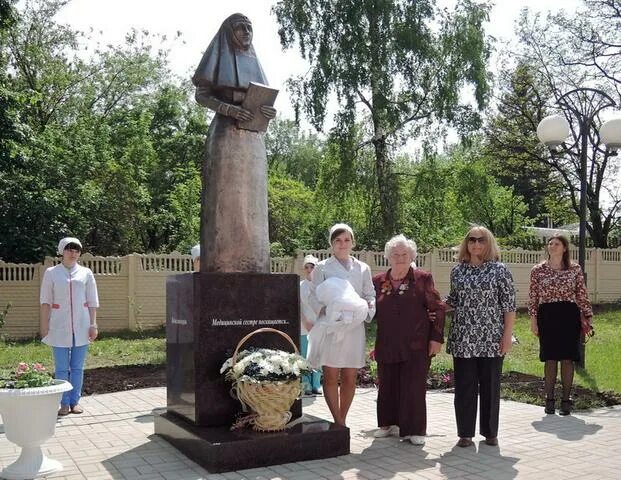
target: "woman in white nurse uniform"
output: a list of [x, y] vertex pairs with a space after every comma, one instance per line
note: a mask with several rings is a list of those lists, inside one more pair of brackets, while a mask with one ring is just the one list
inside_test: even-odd
[[65, 237], [58, 244], [58, 254], [62, 256], [62, 262], [56, 266], [48, 268], [43, 277], [40, 295], [40, 324], [42, 341], [53, 348], [55, 367], [55, 378], [69, 381], [74, 388], [63, 394], [58, 415], [65, 415], [72, 413], [78, 414], [84, 411], [79, 404], [83, 381], [83, 369], [89, 343], [96, 339], [98, 332], [96, 320], [96, 310], [99, 305], [96, 283], [92, 271], [77, 264], [83, 247], [77, 238]]
[[[323, 367], [323, 390], [326, 401], [336, 424], [345, 426], [347, 414], [353, 400], [356, 386], [357, 370], [365, 365], [365, 351], [366, 345], [365, 322], [370, 322], [375, 313], [375, 294], [370, 267], [365, 263], [361, 262], [350, 255], [354, 245], [354, 232], [347, 224], [335, 224], [330, 230], [329, 239], [332, 250], [332, 256], [318, 263], [312, 275], [312, 286], [309, 301], [318, 316], [316, 326], [332, 321], [325, 315], [331, 306], [321, 302], [317, 294], [317, 289], [325, 280], [334, 277], [348, 281], [356, 292], [368, 305], [368, 315], [365, 320], [355, 324], [351, 321], [355, 316], [353, 310], [351, 316], [344, 312], [337, 322], [348, 323], [344, 336], [332, 324], [330, 330], [334, 333], [327, 333], [327, 329], [313, 327], [309, 336], [310, 349], [309, 356], [314, 367]], [[313, 343], [313, 331], [318, 335]], [[324, 335], [319, 336], [323, 331]]]

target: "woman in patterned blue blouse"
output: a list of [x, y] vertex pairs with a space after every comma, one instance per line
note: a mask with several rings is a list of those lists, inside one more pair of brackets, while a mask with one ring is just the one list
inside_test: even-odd
[[515, 292], [511, 273], [504, 264], [499, 262], [499, 250], [494, 236], [487, 228], [478, 226], [470, 230], [459, 247], [458, 264], [452, 269], [450, 279], [450, 293], [445, 302], [454, 309], [454, 317], [451, 323], [447, 344], [447, 353], [453, 354], [455, 390], [454, 404], [459, 440], [457, 445], [461, 447], [472, 447], [477, 413], [477, 396], [480, 403], [480, 434], [484, 436], [486, 444], [494, 446], [498, 444], [497, 438], [500, 400], [500, 379], [504, 355], [511, 349], [512, 332], [515, 319]]

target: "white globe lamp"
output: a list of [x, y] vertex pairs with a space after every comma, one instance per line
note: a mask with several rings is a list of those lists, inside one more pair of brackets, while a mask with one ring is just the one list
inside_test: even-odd
[[617, 118], [606, 121], [601, 127], [599, 131], [602, 142], [607, 146], [609, 150], [615, 152], [621, 148], [621, 118]]
[[537, 135], [541, 142], [550, 148], [555, 148], [562, 144], [569, 135], [570, 133], [570, 127], [568, 121], [562, 115], [553, 115], [543, 118], [537, 128]]

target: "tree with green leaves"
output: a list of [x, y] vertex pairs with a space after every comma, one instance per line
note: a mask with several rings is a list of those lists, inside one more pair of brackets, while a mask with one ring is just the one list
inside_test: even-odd
[[[317, 0], [309, 4], [308, 0], [280, 0], [273, 8], [281, 27], [279, 33], [283, 47], [290, 48], [297, 44], [302, 55], [311, 65], [308, 75], [291, 81], [297, 115], [303, 111], [318, 130], [322, 128], [331, 96], [335, 95], [339, 102], [339, 110], [335, 118], [335, 137], [342, 143], [343, 167], [351, 169], [354, 155], [367, 145], [372, 147], [379, 204], [379, 219], [383, 236], [387, 237], [398, 230], [398, 183], [394, 175], [392, 158], [395, 146], [411, 135], [417, 135], [421, 127], [437, 120], [444, 120], [462, 126], [477, 120], [468, 107], [461, 102], [463, 87], [472, 86], [477, 104], [481, 109], [485, 104], [489, 89], [486, 65], [489, 53], [488, 41], [483, 30], [483, 23], [488, 19], [489, 5], [469, 0], [459, 0], [453, 11], [437, 9], [433, 0], [362, 0], [355, 2], [343, 0]], [[364, 138], [360, 142], [354, 141], [353, 128], [357, 120], [365, 122]]]
[[565, 34], [563, 41], [567, 42], [569, 48], [562, 50], [561, 61], [563, 65], [570, 67], [579, 67], [596, 73], [616, 85], [616, 90], [621, 101], [621, 2], [617, 0], [584, 0], [584, 6], [574, 15], [559, 13], [553, 17], [553, 21]]
[[407, 236], [415, 239], [420, 251], [425, 251], [435, 247], [442, 247], [455, 244], [463, 237], [468, 225], [459, 208], [459, 201], [455, 191], [455, 171], [453, 158], [425, 153], [420, 162], [413, 162], [407, 157], [398, 159], [396, 168], [402, 179], [402, 195], [401, 204], [403, 223], [402, 232]]
[[324, 142], [316, 135], [302, 131], [294, 121], [278, 117], [270, 122], [269, 128], [265, 136], [265, 142], [269, 172], [278, 172], [300, 181], [310, 188], [314, 188], [318, 179], [319, 163], [323, 154], [322, 150]]
[[277, 244], [282, 247], [282, 251], [277, 253], [289, 255], [294, 254], [296, 249], [312, 248], [311, 239], [316, 227], [315, 223], [317, 219], [313, 191], [301, 182], [288, 177], [277, 172], [270, 172], [268, 186], [268, 203], [269, 237], [272, 245]]
[[7, 36], [7, 31], [14, 22], [15, 16], [12, 4], [14, 2], [7, 0], [0, 0], [0, 162], [5, 163], [9, 157], [15, 155], [15, 143], [20, 139], [20, 122], [18, 113], [19, 107], [19, 100], [14, 92], [10, 90], [9, 79], [6, 70], [8, 61], [5, 47]]
[[520, 63], [515, 68], [500, 69], [498, 80], [500, 92], [493, 112], [485, 124], [483, 137], [482, 154], [492, 174], [503, 186], [511, 188], [527, 202], [529, 217], [537, 220], [538, 225], [547, 226], [550, 219], [556, 226], [575, 222], [576, 216], [572, 209], [568, 193], [559, 175], [546, 161], [548, 152], [542, 148], [534, 133], [540, 121], [549, 114], [546, 104], [551, 93], [535, 74], [533, 67], [528, 64]]
[[[352, 226], [356, 234], [357, 249], [372, 249], [382, 247], [386, 239], [383, 233], [382, 223], [378, 221], [379, 201], [376, 178], [374, 174], [374, 159], [369, 149], [361, 149], [352, 160], [344, 152], [349, 147], [343, 145], [342, 139], [330, 134], [327, 140], [319, 166], [319, 177], [315, 192], [317, 211], [317, 225], [321, 227], [316, 231], [315, 243], [324, 249], [327, 245], [325, 232], [336, 222], [345, 222]], [[351, 137], [355, 141], [360, 141], [361, 133], [357, 133], [357, 127], [353, 127]]]
[[426, 152], [422, 160], [414, 163], [405, 158], [398, 164], [399, 172], [403, 178], [403, 203], [404, 232], [414, 237], [422, 250], [440, 246], [454, 245], [460, 241], [471, 224], [479, 224], [487, 227], [505, 244], [520, 244], [528, 234], [524, 228], [533, 222], [527, 215], [527, 206], [521, 196], [511, 187], [502, 186], [490, 172], [488, 160], [482, 152], [482, 147], [476, 138], [470, 146], [454, 146], [445, 154], [439, 155]]
[[459, 199], [458, 206], [463, 218], [472, 223], [486, 226], [499, 238], [510, 244], [514, 237], [520, 238], [526, 235], [523, 227], [530, 224], [526, 214], [527, 207], [522, 198], [514, 192], [513, 188], [500, 186], [488, 172], [486, 163], [474, 160], [476, 161], [463, 161], [455, 165], [455, 196]]
[[21, 106], [21, 99], [13, 89], [12, 91], [7, 72], [8, 57], [6, 47], [8, 31], [15, 21], [15, 12], [13, 8], [13, 0], [0, 0], [0, 164], [4, 165], [8, 163], [10, 159], [18, 154], [19, 144], [23, 141], [25, 133], [19, 114]]
[[0, 214], [0, 257], [13, 261], [37, 261], [52, 253], [58, 238], [70, 234], [78, 236], [92, 253], [108, 255], [150, 251], [167, 251], [195, 244], [199, 228], [187, 217], [198, 209], [200, 193], [197, 187], [206, 122], [205, 116], [191, 99], [190, 88], [170, 76], [165, 52], [152, 50], [149, 32], [130, 32], [122, 45], [105, 47], [79, 56], [76, 52], [84, 50], [86, 41], [82, 34], [56, 22], [54, 17], [66, 2], [51, 0], [34, 0], [24, 4], [17, 10], [14, 23], [7, 27], [0, 50], [0, 58], [5, 58], [12, 73], [6, 84], [20, 101], [19, 118], [28, 137], [20, 144], [19, 155], [3, 155], [0, 167], [0, 188], [3, 192]]
[[[556, 103], [566, 93], [585, 86], [598, 89], [613, 98], [619, 98], [619, 83], [615, 81], [615, 61], [610, 65], [611, 71], [602, 70], [608, 63], [571, 62], [578, 45], [576, 30], [597, 32], [599, 28], [613, 35], [607, 40], [621, 45], [621, 30], [607, 30], [602, 26], [606, 21], [619, 22], [614, 18], [607, 19], [609, 11], [588, 12], [589, 6], [595, 2], [586, 2], [585, 7], [576, 12], [552, 15], [543, 20], [537, 15], [531, 15], [525, 10], [518, 27], [518, 45], [515, 53], [522, 63], [530, 66], [537, 83], [544, 86], [544, 91], [549, 93], [549, 97], [541, 96], [546, 101], [545, 108], [550, 112], [559, 111], [567, 120], [570, 126], [570, 137], [566, 143], [568, 148], [560, 154], [550, 155], [541, 145], [540, 159], [553, 170], [562, 181], [572, 206], [578, 216], [580, 211], [581, 149], [578, 141], [580, 134], [579, 119], [565, 106]], [[596, 247], [607, 248], [609, 234], [621, 221], [621, 196], [617, 165], [610, 154], [603, 146], [598, 131], [603, 120], [599, 112], [593, 120], [592, 133], [588, 138], [586, 180], [587, 230]], [[603, 99], [597, 95], [591, 99], [577, 96], [572, 99], [587, 110]], [[588, 42], [582, 48], [590, 49]]]

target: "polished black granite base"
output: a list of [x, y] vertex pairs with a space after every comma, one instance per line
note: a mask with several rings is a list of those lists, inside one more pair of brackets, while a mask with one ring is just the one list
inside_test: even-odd
[[268, 433], [261, 433], [246, 429], [230, 431], [228, 427], [200, 427], [170, 412], [154, 416], [155, 432], [191, 459], [212, 473], [226, 472], [315, 459], [326, 458], [349, 454], [350, 448], [349, 429], [318, 418], [306, 415], [300, 423], [282, 432]]
[[[289, 274], [220, 273], [195, 273], [168, 276], [166, 285], [167, 301], [167, 409], [199, 425], [211, 427], [230, 426], [241, 411], [241, 403], [230, 396], [231, 384], [219, 373], [223, 362], [232, 355], [239, 341], [248, 334], [262, 327], [271, 327], [287, 334], [299, 349], [300, 333], [299, 306], [299, 276]], [[293, 351], [292, 345], [280, 335], [273, 333], [261, 333], [249, 338], [242, 348], [263, 347]], [[294, 418], [301, 416], [301, 401], [295, 401], [291, 409]]]

